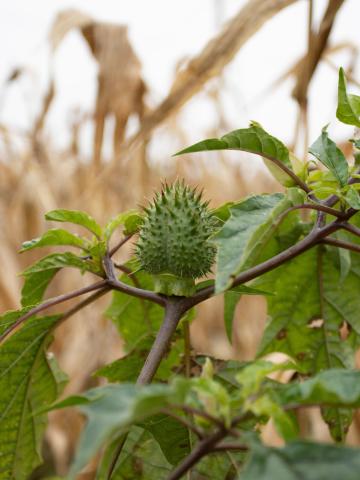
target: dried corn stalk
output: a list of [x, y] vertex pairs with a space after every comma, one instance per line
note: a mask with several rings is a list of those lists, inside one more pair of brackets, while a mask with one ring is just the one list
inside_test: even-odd
[[94, 116], [95, 126], [93, 160], [97, 169], [101, 162], [101, 153], [106, 119], [112, 114], [115, 118], [114, 143], [114, 157], [118, 158], [123, 140], [126, 126], [129, 116], [134, 113], [142, 118], [143, 112], [143, 96], [145, 92], [145, 86], [141, 74], [141, 64], [129, 42], [126, 26], [94, 21], [90, 16], [73, 9], [61, 12], [55, 21], [50, 36], [50, 41], [54, 52], [66, 34], [72, 29], [77, 28], [81, 32], [98, 64], [99, 69], [98, 76], [98, 90]]

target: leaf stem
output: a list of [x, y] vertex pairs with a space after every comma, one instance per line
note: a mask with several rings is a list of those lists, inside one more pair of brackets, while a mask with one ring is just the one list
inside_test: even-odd
[[107, 280], [103, 280], [88, 286], [69, 293], [60, 295], [49, 300], [31, 309], [26, 313], [18, 318], [13, 324], [0, 335], [0, 342], [2, 342], [8, 335], [29, 318], [51, 307], [95, 290], [103, 289], [107, 284]]
[[129, 234], [119, 241], [113, 248], [109, 250], [109, 256], [112, 257], [126, 242], [132, 238], [133, 234]]
[[348, 223], [343, 223], [341, 228], [346, 230], [351, 233], [357, 236], [358, 237], [360, 237], [360, 229], [353, 225]]
[[171, 407], [177, 409], [181, 410], [192, 415], [193, 416], [199, 416], [209, 421], [220, 428], [221, 427], [223, 426], [223, 422], [219, 419], [213, 416], [204, 410], [201, 410], [194, 407], [190, 407], [189, 405], [185, 405], [171, 404]]
[[355, 244], [337, 239], [331, 238], [330, 237], [322, 240], [321, 243], [331, 245], [336, 247], [345, 249], [356, 252], [356, 253], [360, 253], [360, 245]]
[[195, 425], [185, 418], [172, 412], [171, 410], [167, 409], [163, 409], [161, 413], [162, 413], [169, 416], [173, 418], [190, 430], [197, 435], [200, 439], [204, 438], [204, 432], [201, 430]]
[[215, 446], [212, 451], [214, 452], [231, 451], [247, 451], [249, 450], [248, 446], [235, 443], [222, 443], [222, 444]]

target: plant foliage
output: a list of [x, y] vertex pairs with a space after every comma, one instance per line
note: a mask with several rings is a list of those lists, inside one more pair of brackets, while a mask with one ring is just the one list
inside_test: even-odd
[[[360, 212], [358, 156], [360, 140], [351, 138], [356, 162], [349, 162], [324, 128], [309, 150], [313, 158], [311, 164], [301, 161], [281, 142], [253, 121], [248, 128], [236, 130], [218, 139], [206, 139], [178, 153], [233, 149], [260, 155], [275, 178], [287, 189], [282, 193], [254, 195], [209, 210], [196, 193], [181, 183], [163, 188], [149, 207], [142, 212], [132, 210], [120, 213], [103, 227], [85, 212], [60, 209], [47, 213], [46, 220], [82, 226], [83, 236], [56, 227], [22, 245], [21, 252], [43, 247], [68, 247], [68, 251], [49, 253], [22, 272], [24, 280], [20, 310], [4, 313], [0, 319], [0, 479], [25, 480], [42, 461], [41, 452], [48, 411], [75, 406], [87, 419], [67, 478], [75, 478], [90, 461], [98, 457], [97, 480], [176, 480], [181, 478], [223, 480], [358, 479], [360, 451], [344, 446], [355, 409], [360, 408], [360, 372], [355, 369], [355, 358], [360, 342]], [[94, 371], [93, 380], [103, 377], [108, 383], [59, 401], [66, 378], [48, 351], [55, 326], [109, 291], [113, 295], [105, 316], [113, 322], [124, 343], [125, 355]], [[224, 296], [224, 327], [231, 342], [235, 307], [243, 295], [262, 295], [267, 299], [268, 317], [256, 358], [250, 362], [223, 361], [197, 356], [189, 346], [189, 323], [195, 315], [194, 307], [215, 295]], [[296, 411], [318, 406], [334, 443], [317, 444], [302, 437]], [[64, 268], [73, 268], [96, 281], [79, 290], [44, 300], [48, 287], [57, 273]], [[360, 97], [347, 92], [343, 69], [339, 73], [337, 118], [345, 124], [360, 127]], [[261, 427], [271, 420], [284, 443], [281, 449], [264, 444], [261, 439]], [[119, 247], [135, 238], [138, 255], [122, 265], [114, 260]], [[264, 357], [277, 351], [289, 360], [274, 364]], [[60, 303], [89, 294], [68, 310], [61, 310]], [[287, 384], [274, 379], [274, 373], [287, 371]], [[115, 230], [122, 229], [123, 239], [117, 244], [112, 244]], [[42, 316], [48, 307], [60, 308], [58, 315]], [[215, 254], [214, 278], [201, 278], [213, 264]], [[178, 279], [192, 281], [179, 288]]]

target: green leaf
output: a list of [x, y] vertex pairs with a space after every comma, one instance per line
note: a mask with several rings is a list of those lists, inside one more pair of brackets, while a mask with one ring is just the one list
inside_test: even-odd
[[[163, 309], [154, 303], [150, 302], [118, 292], [114, 292], [112, 302], [106, 312], [106, 316], [113, 321], [125, 343], [125, 348], [126, 352], [133, 351], [139, 342], [143, 340], [147, 337], [153, 339], [159, 328], [163, 318]], [[153, 285], [152, 276], [144, 272], [136, 272], [136, 278], [142, 288], [151, 290]], [[120, 279], [126, 283], [132, 282], [128, 276], [122, 275]], [[129, 267], [133, 266], [130, 262]]]
[[214, 235], [212, 239], [218, 247], [217, 262], [216, 285], [216, 292], [219, 293], [229, 288], [236, 275], [246, 267], [252, 265], [263, 249], [264, 245], [269, 239], [277, 226], [276, 219], [280, 213], [288, 208], [291, 204], [283, 194], [277, 193], [278, 194], [252, 196], [237, 204], [230, 208], [231, 216], [219, 232]]
[[33, 306], [41, 302], [43, 298], [45, 292], [49, 284], [59, 270], [59, 268], [54, 268], [46, 270], [32, 273], [25, 276], [25, 280], [21, 292], [21, 304], [23, 307], [28, 306]]
[[[156, 336], [148, 336], [138, 342], [135, 349], [124, 357], [104, 366], [96, 371], [93, 375], [107, 378], [111, 382], [135, 382], [143, 366], [148, 353]], [[155, 375], [154, 380], [163, 381], [168, 381], [174, 373], [174, 367], [178, 365], [184, 350], [183, 340], [179, 338], [173, 340], [167, 354], [163, 359]]]
[[360, 407], [360, 371], [337, 369], [329, 369], [319, 373], [312, 378], [306, 380], [300, 383], [293, 383], [280, 386], [278, 391], [283, 405], [315, 405], [340, 406], [354, 408]]
[[[159, 445], [155, 440], [151, 433], [140, 427], [134, 426], [131, 429], [127, 437], [119, 459], [111, 477], [112, 480], [166, 480], [170, 473], [173, 467], [166, 459]], [[116, 437], [108, 446], [106, 450], [99, 469], [97, 473], [96, 480], [108, 480], [108, 475], [109, 467], [121, 439]]]
[[[173, 467], [166, 459], [159, 445], [152, 435], [148, 432], [139, 427], [133, 427], [129, 434], [116, 467], [112, 476], [112, 480], [166, 480], [173, 469]], [[233, 453], [212, 454], [206, 456], [196, 465], [192, 469], [192, 478], [195, 480], [221, 480], [234, 478], [237, 471], [240, 471], [240, 467], [244, 460], [244, 452], [235, 452]], [[106, 464], [102, 465], [101, 471], [97, 476], [97, 480], [106, 480], [109, 462], [109, 459]], [[179, 444], [169, 441], [167, 447], [169, 450], [172, 444], [177, 450]], [[118, 445], [118, 442], [114, 441], [112, 445], [111, 454]], [[107, 456], [113, 458], [108, 449]]]
[[241, 387], [239, 394], [241, 408], [245, 411], [251, 412], [258, 417], [266, 416], [273, 419], [277, 430], [282, 437], [286, 440], [291, 440], [297, 438], [299, 433], [296, 418], [290, 412], [286, 412], [282, 407], [277, 398], [273, 395], [272, 388], [265, 389], [267, 377], [270, 373], [281, 370], [289, 370], [294, 368], [294, 365], [289, 363], [275, 364], [261, 360], [250, 363], [246, 366], [236, 375], [236, 379], [239, 383]]
[[86, 213], [81, 211], [73, 210], [58, 209], [46, 213], [45, 218], [50, 221], [67, 222], [83, 226], [84, 227], [95, 235], [99, 240], [102, 235], [102, 229], [98, 224], [91, 216]]
[[[267, 276], [267, 282], [272, 284], [277, 296], [268, 298], [268, 308], [269, 320], [257, 355], [263, 355], [273, 352], [283, 352], [296, 360], [304, 373], [314, 374], [322, 370], [332, 368], [354, 368], [354, 355], [360, 332], [360, 318], [358, 314], [360, 307], [360, 299], [357, 293], [360, 288], [360, 278], [358, 270], [358, 261], [354, 256], [349, 273], [341, 283], [337, 257], [331, 252], [324, 252], [320, 247], [316, 247], [280, 267]], [[338, 440], [344, 438], [352, 416], [352, 412], [339, 409], [332, 409], [333, 416], [331, 420], [327, 417], [333, 437]], [[340, 329], [345, 321], [352, 331], [345, 340], [341, 338]]]
[[138, 211], [134, 210], [129, 211], [125, 212], [118, 215], [107, 223], [106, 228], [105, 226], [104, 236], [106, 240], [109, 240], [113, 233], [119, 226], [124, 225], [124, 234], [127, 235], [135, 233], [139, 228], [142, 222], [142, 217]]
[[104, 443], [110, 439], [114, 433], [127, 428], [135, 423], [140, 422], [157, 413], [166, 406], [172, 390], [166, 385], [137, 386], [133, 384], [115, 384], [90, 390], [81, 396], [71, 397], [62, 402], [55, 404], [52, 408], [61, 408], [78, 404], [80, 409], [87, 417], [88, 421], [81, 435], [75, 459], [70, 472], [70, 478], [74, 478], [75, 474], [81, 470]]
[[21, 248], [20, 253], [36, 248], [47, 246], [59, 246], [64, 245], [77, 247], [86, 250], [88, 245], [86, 240], [63, 229], [50, 229], [41, 236], [41, 237], [30, 240], [23, 243]]
[[355, 126], [360, 127], [360, 98], [359, 96], [347, 94], [345, 74], [343, 68], [340, 68], [339, 72], [338, 93], [338, 105], [336, 113], [337, 118], [343, 123]]
[[322, 131], [322, 133], [316, 141], [310, 146], [309, 152], [313, 155], [324, 165], [330, 170], [340, 185], [342, 187], [346, 185], [349, 177], [348, 165], [345, 157], [341, 150], [336, 145], [327, 135], [326, 126]]
[[263, 290], [245, 286], [247, 285], [239, 285], [228, 290], [224, 292], [224, 321], [226, 333], [231, 344], [232, 342], [233, 320], [236, 307], [241, 298], [243, 294], [250, 295], [273, 295], [273, 293]]
[[205, 151], [220, 150], [239, 150], [260, 155], [272, 162], [264, 161], [271, 172], [280, 183], [286, 186], [291, 186], [295, 184], [294, 180], [286, 173], [275, 164], [281, 164], [287, 169], [292, 172], [293, 170], [288, 149], [281, 141], [267, 133], [258, 123], [252, 122], [251, 126], [246, 129], [241, 129], [230, 132], [219, 139], [213, 138], [202, 141], [180, 151], [175, 155]]
[[249, 462], [241, 473], [237, 478], [241, 480], [340, 480], [357, 480], [359, 476], [360, 462], [359, 450], [354, 448], [344, 447], [301, 441], [297, 441], [289, 444], [282, 448], [267, 447], [260, 444], [255, 444]]
[[[26, 480], [34, 468], [41, 463], [41, 442], [46, 424], [46, 419], [44, 415], [34, 416], [34, 413], [52, 403], [60, 393], [64, 378], [59, 377], [58, 369], [53, 369], [54, 365], [53, 361], [50, 362], [44, 351], [51, 340], [51, 331], [61, 316], [52, 316], [40, 318], [32, 318], [17, 332], [8, 339], [0, 348], [0, 459], [0, 478], [19, 480]], [[6, 315], [5, 320], [15, 320], [15, 311]], [[56, 384], [58, 379], [62, 385]]]
[[13, 310], [6, 312], [2, 315], [0, 317], [0, 335], [2, 335], [12, 324], [16, 322], [17, 319], [26, 313], [30, 310], [30, 307], [25, 307], [18, 310]]
[[66, 267], [78, 268], [82, 273], [87, 271], [101, 276], [103, 272], [100, 266], [90, 259], [86, 260], [79, 257], [70, 252], [66, 252], [64, 253], [59, 253], [51, 254], [41, 259], [23, 271], [21, 275], [24, 277], [24, 284], [21, 293], [21, 302], [22, 306], [36, 305], [42, 300], [45, 292], [49, 284], [60, 269]]
[[20, 274], [25, 277], [25, 278], [33, 274], [66, 267], [70, 267], [79, 269], [82, 273], [87, 271], [96, 274], [102, 273], [101, 269], [95, 263], [90, 260], [86, 260], [69, 252], [64, 253], [57, 253], [51, 254], [41, 259], [37, 262], [26, 269]]
[[211, 212], [213, 216], [224, 222], [228, 220], [230, 216], [230, 207], [232, 207], [233, 206], [235, 202], [231, 201], [229, 201], [215, 209]]
[[[336, 249], [338, 253], [340, 268], [340, 280], [339, 278], [340, 283], [342, 283], [349, 273], [351, 268], [351, 254], [349, 250], [341, 248], [336, 248]], [[348, 238], [347, 232], [343, 232], [339, 231], [334, 233], [334, 237], [339, 240], [347, 240], [347, 236]]]
[[352, 186], [350, 186], [345, 196], [345, 199], [349, 206], [357, 210], [359, 210], [360, 208], [360, 199], [358, 191]]
[[167, 461], [172, 465], [176, 465], [191, 452], [191, 445], [189, 430], [176, 420], [173, 418], [163, 414], [159, 414], [151, 417], [140, 424], [145, 429], [151, 433], [156, 441], [160, 446], [163, 453]]

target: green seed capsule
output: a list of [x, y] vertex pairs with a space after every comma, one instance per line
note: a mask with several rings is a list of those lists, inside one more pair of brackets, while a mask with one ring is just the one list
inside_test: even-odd
[[210, 235], [214, 233], [216, 221], [207, 207], [207, 203], [202, 203], [200, 194], [186, 185], [182, 182], [177, 182], [172, 185], [163, 187], [161, 194], [157, 194], [152, 202], [144, 210], [145, 214], [143, 224], [136, 247], [136, 254], [143, 269], [149, 273], [155, 275], [155, 290], [168, 295], [174, 295], [189, 296], [194, 292], [195, 286], [194, 280], [209, 273], [215, 260], [216, 248], [209, 240]]

